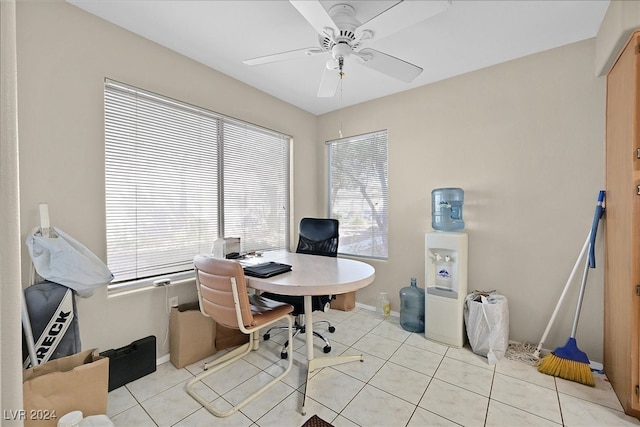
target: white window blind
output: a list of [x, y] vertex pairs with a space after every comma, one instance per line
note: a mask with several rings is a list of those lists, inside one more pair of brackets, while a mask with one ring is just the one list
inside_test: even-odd
[[285, 248], [287, 244], [288, 229], [289, 171], [289, 137], [261, 132], [247, 124], [227, 120], [223, 124], [224, 143], [223, 147], [224, 181], [223, 190], [224, 216], [224, 235], [228, 237], [240, 237], [245, 251], [262, 250], [270, 248]]
[[340, 220], [340, 231], [339, 254], [387, 259], [388, 255], [388, 187], [387, 158], [387, 130], [327, 142], [329, 149], [329, 216]]
[[113, 288], [128, 286], [134, 281], [193, 270], [193, 257], [200, 253], [210, 253], [214, 241], [218, 236], [241, 237], [244, 250], [285, 248], [287, 240], [289, 180], [289, 137], [266, 129], [116, 82], [105, 80], [105, 151], [107, 262], [115, 277]]

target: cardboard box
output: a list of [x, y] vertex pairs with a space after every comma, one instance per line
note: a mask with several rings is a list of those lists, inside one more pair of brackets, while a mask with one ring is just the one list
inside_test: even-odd
[[96, 349], [91, 349], [69, 356], [50, 361], [23, 371], [23, 388], [24, 412], [22, 416], [25, 426], [50, 427], [56, 427], [59, 419], [67, 413], [78, 410], [82, 412], [84, 416], [106, 414], [107, 408], [109, 372], [109, 359], [98, 354]]
[[218, 324], [216, 328], [216, 332], [215, 347], [219, 350], [244, 344], [249, 341], [249, 335], [242, 333], [240, 330], [232, 329], [219, 325]]
[[349, 311], [355, 309], [355, 291], [347, 293], [336, 295], [336, 299], [332, 300], [330, 304], [331, 308], [344, 311]]
[[171, 311], [169, 337], [170, 335], [170, 361], [177, 369], [194, 363], [216, 353], [217, 349], [215, 343], [217, 330], [215, 322], [210, 318], [205, 316], [200, 312], [198, 302], [195, 302], [173, 307]]

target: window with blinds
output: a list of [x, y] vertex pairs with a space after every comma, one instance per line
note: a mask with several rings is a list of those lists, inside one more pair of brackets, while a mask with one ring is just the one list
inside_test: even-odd
[[340, 220], [340, 231], [339, 254], [386, 259], [388, 255], [388, 184], [387, 161], [387, 131], [386, 130], [327, 142], [329, 154], [329, 216]]
[[285, 248], [288, 240], [289, 208], [289, 163], [290, 137], [282, 134], [117, 82], [105, 80], [105, 166], [107, 263], [115, 277], [110, 290], [149, 283], [157, 276], [179, 277], [192, 271], [194, 255], [211, 252], [213, 243], [217, 237], [240, 237], [244, 251]]

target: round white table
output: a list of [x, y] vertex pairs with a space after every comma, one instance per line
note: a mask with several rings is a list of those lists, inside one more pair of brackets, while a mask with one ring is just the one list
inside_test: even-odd
[[359, 261], [350, 259], [293, 253], [284, 251], [265, 252], [262, 256], [249, 258], [242, 260], [242, 265], [258, 264], [272, 261], [292, 265], [292, 271], [268, 278], [247, 277], [249, 286], [258, 290], [285, 295], [297, 296], [339, 294], [347, 293], [361, 289], [372, 283], [375, 277], [375, 269], [369, 264]]
[[[372, 283], [375, 278], [375, 269], [369, 264], [359, 261], [350, 259], [293, 253], [285, 251], [269, 251], [260, 256], [245, 259], [241, 261], [243, 265], [259, 264], [271, 261], [291, 265], [292, 271], [268, 278], [246, 277], [248, 286], [257, 290], [277, 294], [304, 297], [306, 348], [308, 364], [307, 377], [307, 384], [309, 380], [309, 374], [316, 369], [354, 361], [363, 361], [363, 355], [348, 356], [314, 357], [313, 348], [313, 324], [312, 296], [321, 295], [332, 295], [346, 293], [361, 289]], [[306, 384], [301, 413], [305, 414], [304, 404], [306, 396]]]

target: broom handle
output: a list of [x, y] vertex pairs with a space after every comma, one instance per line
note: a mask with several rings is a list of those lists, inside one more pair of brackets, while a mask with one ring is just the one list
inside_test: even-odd
[[21, 305], [22, 303], [21, 316], [22, 324], [28, 351], [30, 361], [32, 366], [38, 365], [38, 360], [36, 354], [35, 346], [32, 328], [29, 314], [25, 298], [24, 290], [21, 288]]
[[580, 253], [576, 261], [555, 308], [544, 332], [540, 342], [537, 347], [533, 354], [535, 358], [538, 358], [543, 345], [548, 335], [558, 313], [564, 299], [576, 273], [580, 264], [580, 260], [584, 257], [589, 247], [590, 240], [591, 234], [591, 230], [587, 236], [587, 237]]
[[572, 329], [570, 337], [575, 338], [579, 317], [580, 317], [581, 307], [585, 290], [588, 273], [590, 266], [590, 259], [586, 259], [585, 265], [582, 278], [577, 305], [576, 312], [574, 318]]

